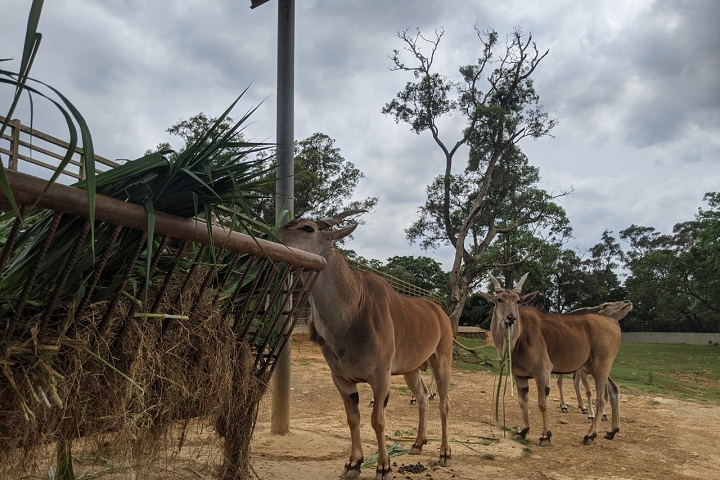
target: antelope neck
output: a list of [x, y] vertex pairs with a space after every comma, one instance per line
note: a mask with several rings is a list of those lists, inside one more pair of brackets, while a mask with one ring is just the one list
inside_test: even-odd
[[321, 324], [326, 333], [335, 333], [339, 334], [347, 328], [347, 319], [352, 317], [357, 310], [360, 297], [355, 274], [341, 255], [336, 249], [332, 249], [323, 255], [327, 263], [325, 267], [320, 273], [313, 288], [312, 295], [313, 306], [320, 318], [314, 320], [318, 320]]

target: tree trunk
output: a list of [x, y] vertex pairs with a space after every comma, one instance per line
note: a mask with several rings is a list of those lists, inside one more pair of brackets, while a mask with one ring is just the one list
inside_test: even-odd
[[459, 320], [463, 310], [465, 301], [468, 293], [467, 280], [462, 276], [455, 272], [451, 272], [450, 285], [450, 297], [449, 297], [447, 313], [451, 321], [453, 329], [453, 336], [457, 338], [457, 333], [459, 325]]

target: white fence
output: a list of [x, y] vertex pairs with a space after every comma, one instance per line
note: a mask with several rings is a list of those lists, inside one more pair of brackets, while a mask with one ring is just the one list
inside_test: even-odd
[[720, 343], [720, 333], [691, 333], [669, 332], [622, 332], [622, 343], [652, 343], [675, 344], [692, 344], [696, 345], [707, 344], [716, 344]]

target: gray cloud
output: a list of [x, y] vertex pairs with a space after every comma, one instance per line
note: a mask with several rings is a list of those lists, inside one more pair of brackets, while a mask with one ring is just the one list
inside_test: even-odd
[[627, 142], [638, 147], [669, 143], [681, 137], [691, 128], [716, 129], [720, 126], [717, 111], [720, 104], [720, 57], [716, 54], [720, 43], [717, 22], [720, 14], [717, 2], [664, 2], [654, 2], [644, 11], [629, 12], [627, 16], [613, 20], [608, 13], [599, 15], [579, 36], [580, 41], [566, 53], [569, 45], [560, 45], [563, 68], [553, 70], [552, 79], [558, 81], [555, 91], [551, 91], [551, 98], [562, 97], [562, 117], [593, 117], [604, 111], [616, 121], [607, 130], [607, 135], [620, 136]]
[[[720, 181], [720, 142], [717, 135], [720, 119], [720, 34], [717, 26], [720, 4], [712, 0], [688, 1], [683, 0], [582, 2], [573, 1], [480, 3], [457, 0], [370, 2], [347, 0], [296, 2], [296, 139], [320, 131], [333, 137], [344, 156], [365, 173], [356, 196], [379, 196], [380, 205], [358, 231], [352, 247], [365, 257], [384, 260], [393, 255], [429, 255], [450, 266], [451, 251], [423, 252], [406, 242], [404, 231], [417, 217], [417, 207], [425, 201], [425, 186], [444, 170], [444, 159], [429, 135], [416, 135], [379, 112], [412, 77], [388, 70], [390, 52], [404, 46], [394, 35], [400, 30], [420, 28], [427, 36], [442, 26], [445, 32], [435, 65], [454, 76], [458, 66], [475, 62], [480, 48], [473, 26], [496, 29], [503, 39], [516, 25], [531, 33], [541, 50], [551, 50], [535, 74], [535, 86], [547, 111], [561, 120], [554, 139], [524, 142], [521, 146], [542, 174], [542, 187], [556, 193], [574, 187], [574, 193], [561, 199], [576, 232], [572, 245], [584, 250], [598, 241], [605, 228], [616, 233], [634, 223], [668, 231], [675, 222], [692, 219], [706, 191], [716, 191]], [[248, 2], [185, 0], [171, 3], [138, 1], [78, 2], [47, 2], [39, 27], [44, 37], [32, 75], [56, 87], [75, 103], [90, 125], [99, 154], [113, 158], [134, 158], [170, 137], [164, 132], [169, 126], [202, 111], [212, 115], [220, 114], [246, 87], [250, 86], [235, 115], [263, 102], [246, 133], [255, 139], [273, 141], [275, 132], [276, 32], [276, 1], [250, 11]], [[0, 57], [20, 56], [28, 5], [24, 2], [9, 2], [0, 18]], [[36, 105], [36, 127], [63, 137], [62, 118], [48, 106]], [[462, 118], [444, 119], [441, 134], [446, 143], [455, 143], [462, 127]], [[0, 107], [5, 110], [10, 91], [2, 89]], [[462, 169], [465, 159], [462, 153], [456, 162]]]

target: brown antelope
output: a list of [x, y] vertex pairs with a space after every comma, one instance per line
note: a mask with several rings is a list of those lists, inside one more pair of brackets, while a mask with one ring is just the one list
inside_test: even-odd
[[[594, 419], [594, 412], [592, 404], [592, 392], [590, 388], [587, 371], [583, 368], [573, 373], [573, 383], [578, 403], [578, 407], [583, 414], [588, 414], [588, 419]], [[595, 313], [613, 318], [620, 321], [632, 310], [633, 306], [630, 301], [624, 300], [625, 301], [605, 302], [593, 307], [585, 307], [573, 310], [568, 314], [574, 314]], [[568, 407], [564, 400], [563, 389], [562, 385], [563, 379], [563, 375], [557, 374], [557, 383], [559, 392], [561, 412], [568, 413]], [[581, 381], [584, 387], [587, 399], [587, 407], [584, 403], [580, 391], [580, 385]], [[607, 420], [607, 415], [603, 412], [601, 418], [603, 420]]]
[[392, 476], [385, 438], [385, 411], [389, 398], [391, 375], [402, 375], [419, 404], [419, 424], [416, 439], [409, 454], [420, 454], [427, 441], [426, 432], [427, 391], [420, 374], [430, 365], [438, 388], [442, 436], [440, 451], [440, 466], [451, 466], [451, 453], [447, 431], [449, 404], [448, 394], [452, 356], [453, 337], [450, 319], [438, 305], [427, 299], [400, 295], [383, 279], [376, 275], [352, 269], [332, 243], [351, 234], [358, 224], [339, 230], [330, 229], [346, 217], [364, 211], [354, 210], [316, 221], [301, 219], [293, 220], [278, 230], [278, 235], [285, 245], [323, 256], [328, 264], [319, 274], [311, 292], [312, 326], [334, 382], [343, 399], [351, 436], [350, 456], [340, 477], [346, 479], [359, 477], [363, 456], [360, 435], [360, 415], [357, 383], [364, 382], [370, 384], [373, 394], [371, 423], [377, 437], [378, 457], [375, 480], [390, 480]]
[[[433, 400], [437, 395], [437, 388], [434, 375], [430, 380], [432, 380], [428, 388], [427, 386], [428, 392], [428, 399]], [[477, 356], [476, 349], [466, 347], [460, 343], [455, 339], [453, 339], [453, 343], [458, 347], [467, 351], [468, 351]], [[416, 398], [411, 394], [410, 405], [416, 404]]]
[[[551, 432], [548, 427], [547, 410], [550, 387], [550, 377], [552, 373], [569, 374], [583, 367], [595, 378], [596, 392], [607, 392], [612, 410], [612, 429], [603, 437], [612, 440], [619, 430], [619, 391], [617, 385], [608, 376], [620, 346], [621, 334], [619, 323], [615, 319], [594, 313], [571, 315], [550, 314], [533, 307], [519, 307], [517, 303], [527, 303], [535, 297], [535, 293], [520, 296], [522, 285], [529, 274], [525, 274], [513, 289], [504, 289], [494, 276], [489, 275], [495, 290], [494, 294], [482, 293], [486, 299], [494, 303], [491, 325], [492, 336], [501, 358], [504, 353], [509, 331], [512, 331], [511, 346], [512, 376], [515, 382], [522, 414], [522, 425], [518, 434], [524, 438], [530, 430], [527, 398], [529, 390], [528, 379], [535, 379], [538, 392], [538, 405], [542, 417], [543, 429], [539, 444], [543, 446], [551, 444]], [[583, 444], [592, 444], [597, 436], [598, 420], [597, 415], [583, 440]], [[596, 405], [597, 411], [603, 411], [607, 395], [598, 395]]]
[[[588, 414], [588, 419], [592, 420], [594, 417], [594, 410], [592, 404], [592, 391], [591, 391], [587, 372], [583, 367], [579, 370], [572, 373], [573, 384], [576, 394], [578, 405], [578, 407], [583, 414]], [[563, 388], [563, 374], [557, 374], [557, 383], [560, 401], [560, 408], [563, 413], [568, 413], [568, 406], [564, 399]], [[583, 402], [583, 398], [580, 389], [580, 385], [581, 381], [585, 389], [587, 400], [587, 405]], [[606, 420], [606, 416], [603, 412], [603, 419]]]

